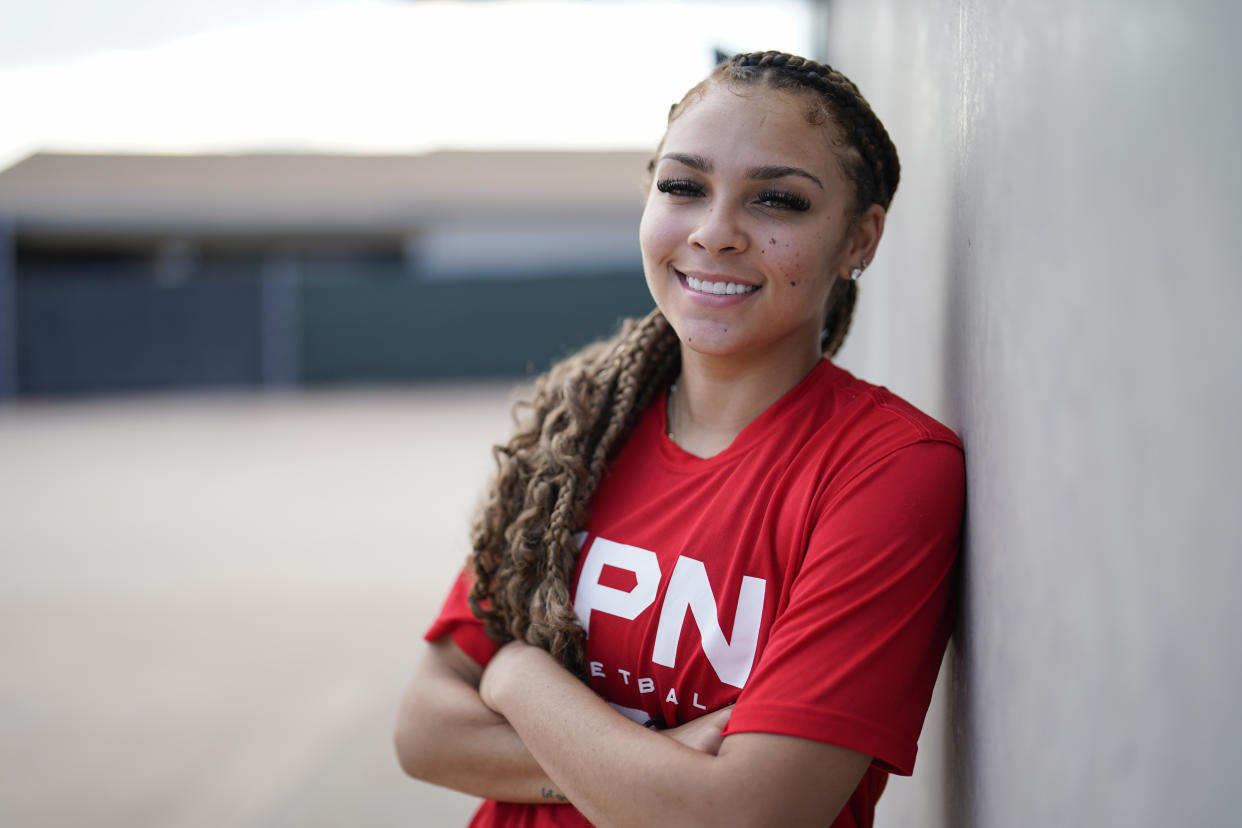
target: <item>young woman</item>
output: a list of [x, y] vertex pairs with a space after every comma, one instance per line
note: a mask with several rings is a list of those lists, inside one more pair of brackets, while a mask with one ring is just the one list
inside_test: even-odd
[[656, 156], [640, 236], [646, 278], [658, 310], [554, 368], [538, 385], [526, 421], [496, 454], [499, 470], [473, 534], [474, 555], [432, 628], [398, 718], [396, 740], [401, 764], [411, 775], [487, 798], [473, 825], [866, 826], [889, 772], [911, 773], [917, 739], [950, 628], [952, 581], [963, 503], [961, 446], [950, 431], [882, 388], [863, 383], [829, 361], [848, 329], [859, 276], [874, 258], [899, 173], [897, 154], [885, 130], [851, 81], [832, 69], [795, 56], [769, 52], [735, 56], [676, 104]]

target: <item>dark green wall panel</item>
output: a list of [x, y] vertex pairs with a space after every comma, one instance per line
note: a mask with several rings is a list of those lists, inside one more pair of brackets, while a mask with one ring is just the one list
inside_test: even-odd
[[519, 374], [539, 371], [577, 347], [612, 332], [621, 318], [645, 314], [653, 305], [640, 272], [624, 274], [457, 282], [421, 282], [405, 278], [354, 278], [310, 277], [303, 283], [303, 380], [309, 382]]
[[167, 285], [137, 277], [54, 276], [18, 279], [18, 392], [24, 394], [69, 393], [152, 388], [254, 385], [258, 381], [257, 342], [259, 314], [256, 280], [240, 276]]

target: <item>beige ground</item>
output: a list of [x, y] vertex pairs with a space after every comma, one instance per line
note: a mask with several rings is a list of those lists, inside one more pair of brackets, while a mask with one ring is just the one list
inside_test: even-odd
[[478, 385], [390, 391], [263, 395], [173, 396], [8, 405], [0, 414], [0, 826], [215, 828], [262, 826], [452, 826], [465, 824], [472, 800], [403, 778], [391, 754], [390, 723], [415, 645], [464, 554], [465, 526], [490, 462], [488, 447], [506, 431], [509, 387]]

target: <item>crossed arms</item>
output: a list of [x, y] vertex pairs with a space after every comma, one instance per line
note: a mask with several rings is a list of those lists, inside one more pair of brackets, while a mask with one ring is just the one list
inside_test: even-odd
[[680, 727], [661, 732], [642, 727], [616, 711], [540, 649], [515, 642], [500, 649], [484, 670], [447, 637], [426, 645], [403, 699], [395, 729], [396, 750], [403, 769], [411, 776], [485, 798], [515, 802], [569, 801], [600, 828], [665, 824], [683, 826], [823, 826], [832, 822], [870, 764], [870, 756], [832, 745], [794, 737], [761, 733], [739, 733], [720, 738], [730, 709], [713, 712]]

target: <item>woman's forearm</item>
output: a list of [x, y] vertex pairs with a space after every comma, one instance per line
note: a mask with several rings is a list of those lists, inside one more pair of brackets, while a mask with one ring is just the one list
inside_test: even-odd
[[712, 819], [709, 784], [715, 756], [689, 748], [657, 732], [642, 727], [613, 710], [591, 690], [553, 662], [544, 651], [512, 644], [497, 654], [481, 685], [483, 700], [503, 714], [537, 762], [584, 815], [600, 827], [665, 824], [689, 827], [701, 819], [703, 824], [724, 825]]
[[479, 693], [484, 704], [504, 715], [534, 759], [580, 811], [601, 828], [662, 824], [722, 828], [729, 826], [821, 826], [831, 822], [847, 800], [870, 763], [869, 756], [829, 744], [769, 733], [744, 733], [726, 737], [718, 753], [696, 751], [665, 735], [639, 726], [617, 712], [540, 649], [512, 643], [499, 651], [483, 675]]
[[565, 798], [547, 776], [507, 721], [482, 703], [477, 690], [479, 668], [447, 640], [428, 646], [401, 702], [394, 734], [395, 748], [402, 767], [410, 776], [480, 797], [515, 802], [565, 802]]

